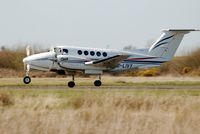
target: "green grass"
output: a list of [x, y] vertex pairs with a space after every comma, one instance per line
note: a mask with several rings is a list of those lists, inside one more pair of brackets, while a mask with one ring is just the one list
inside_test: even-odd
[[170, 94], [179, 95], [190, 95], [199, 96], [200, 92], [200, 81], [198, 78], [196, 79], [193, 78], [192, 80], [184, 79], [183, 80], [176, 78], [169, 78], [169, 80], [162, 80], [165, 78], [159, 78], [156, 81], [155, 78], [142, 78], [142, 80], [134, 79], [130, 77], [123, 77], [118, 79], [117, 77], [106, 77], [102, 80], [103, 82], [103, 86], [99, 88], [93, 86], [93, 78], [76, 78], [76, 87], [72, 89], [67, 87], [67, 81], [70, 81], [70, 78], [32, 78], [32, 84], [26, 85], [22, 82], [22, 78], [0, 78], [0, 92], [7, 92], [13, 95], [50, 95], [56, 95], [62, 97], [74, 97], [81, 96], [87, 94], [99, 95], [109, 93], [118, 94], [116, 93], [124, 94], [145, 95], [143, 94], [152, 95], [166, 95]]
[[200, 96], [200, 90], [198, 89], [181, 89], [173, 90], [175, 89], [170, 90], [166, 89], [149, 89], [145, 90], [143, 89], [139, 90], [121, 89], [82, 89], [44, 89], [38, 88], [36, 89], [20, 89], [22, 90], [14, 89], [2, 89], [1, 88], [0, 93], [6, 93], [11, 95], [12, 96], [35, 96], [42, 95], [40, 96], [54, 95], [60, 98], [70, 98], [84, 96], [89, 94], [95, 96], [99, 96], [104, 95], [109, 93], [114, 94], [134, 95], [152, 95], [157, 96], [171, 95], [184, 96], [182, 95], [195, 96]]

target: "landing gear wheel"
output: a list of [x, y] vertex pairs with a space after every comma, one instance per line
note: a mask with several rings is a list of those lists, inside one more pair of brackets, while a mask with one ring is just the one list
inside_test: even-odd
[[23, 80], [23, 81], [25, 84], [29, 84], [31, 82], [31, 78], [29, 76], [25, 76]]
[[68, 87], [73, 88], [75, 86], [75, 82], [74, 81], [70, 81], [69, 83], [68, 81]]
[[102, 84], [100, 80], [95, 80], [94, 83], [94, 85], [98, 87], [102, 85], [100, 84]]

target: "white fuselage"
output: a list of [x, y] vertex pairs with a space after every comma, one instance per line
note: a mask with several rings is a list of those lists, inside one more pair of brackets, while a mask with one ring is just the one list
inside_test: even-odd
[[[23, 59], [23, 62], [29, 65], [31, 69], [35, 69], [44, 71], [57, 70], [67, 70], [65, 71], [71, 70], [75, 71], [78, 70], [85, 71], [86, 74], [102, 74], [104, 70], [105, 71], [123, 71], [132, 69], [143, 68], [159, 66], [164, 60], [158, 57], [152, 57], [154, 56], [147, 57], [146, 55], [131, 53], [131, 52], [115, 50], [106, 49], [88, 48], [77, 47], [61, 46], [56, 46], [53, 51], [37, 54], [35, 54], [27, 57]], [[130, 56], [126, 59], [120, 62], [118, 66], [114, 68], [106, 67], [101, 67], [84, 64], [87, 62], [98, 60], [106, 59], [110, 57], [112, 57], [116, 55], [120, 55], [121, 54], [129, 54]]]

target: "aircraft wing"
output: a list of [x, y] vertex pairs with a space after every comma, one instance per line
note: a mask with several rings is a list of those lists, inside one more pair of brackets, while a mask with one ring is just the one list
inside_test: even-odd
[[93, 61], [85, 62], [86, 65], [92, 65], [98, 67], [115, 68], [113, 67], [115, 67], [121, 62], [125, 59], [126, 59], [131, 55], [114, 55], [116, 56], [109, 57], [104, 59], [98, 60]]

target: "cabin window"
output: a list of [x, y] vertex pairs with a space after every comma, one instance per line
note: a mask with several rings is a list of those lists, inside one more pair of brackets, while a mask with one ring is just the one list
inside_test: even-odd
[[76, 52], [80, 55], [82, 55], [82, 51], [80, 50], [79, 50]]
[[98, 56], [101, 56], [101, 53], [99, 51], [95, 54]]
[[84, 51], [84, 54], [87, 55], [88, 55], [88, 51]]
[[103, 56], [106, 57], [107, 55], [107, 53], [105, 52], [103, 52]]
[[94, 56], [95, 54], [94, 50], [93, 52], [92, 50], [90, 53], [91, 56]]
[[68, 49], [63, 49], [63, 53], [68, 53]]

